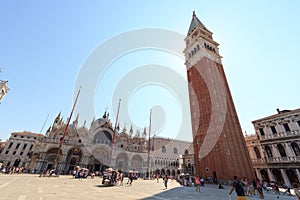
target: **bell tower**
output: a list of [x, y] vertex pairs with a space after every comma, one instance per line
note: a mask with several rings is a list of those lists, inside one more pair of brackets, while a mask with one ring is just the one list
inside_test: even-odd
[[226, 78], [222, 63], [222, 58], [219, 53], [218, 43], [213, 38], [213, 33], [206, 28], [193, 12], [191, 23], [185, 40], [186, 44], [184, 51], [186, 63], [191, 113], [194, 151], [195, 153], [196, 173], [202, 177], [208, 177], [226, 179], [232, 179], [235, 174], [241, 178], [246, 177], [250, 180], [254, 179], [254, 174], [252, 165], [234, 104]]

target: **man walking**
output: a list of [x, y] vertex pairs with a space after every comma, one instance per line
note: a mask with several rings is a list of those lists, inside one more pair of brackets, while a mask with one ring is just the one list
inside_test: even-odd
[[245, 193], [244, 191], [242, 182], [240, 180], [239, 181], [237, 176], [236, 176], [234, 176], [233, 179], [234, 179], [232, 185], [232, 187], [229, 193], [229, 195], [231, 195], [234, 189], [236, 192], [237, 196], [237, 200], [247, 200], [247, 196], [246, 198]]

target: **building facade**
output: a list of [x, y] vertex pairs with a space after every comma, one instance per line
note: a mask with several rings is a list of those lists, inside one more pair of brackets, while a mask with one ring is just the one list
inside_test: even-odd
[[231, 179], [235, 175], [242, 177], [248, 177], [249, 180], [254, 177], [251, 160], [247, 150], [244, 138], [226, 78], [218, 48], [218, 43], [213, 40], [212, 33], [201, 22], [193, 12], [192, 20], [185, 40], [186, 44], [185, 52], [190, 103], [192, 124], [194, 151], [197, 174], [203, 177], [209, 177], [225, 179]]
[[[91, 123], [90, 128], [84, 126], [78, 127], [78, 116], [69, 127], [61, 148], [59, 146], [62, 137], [66, 126], [59, 114], [54, 121], [52, 126], [48, 129], [45, 135], [39, 135], [34, 142], [33, 146], [30, 150], [34, 148], [27, 160], [23, 159], [18, 163], [8, 162], [4, 159], [4, 166], [10, 165], [19, 167], [23, 166], [31, 171], [39, 172], [54, 168], [56, 165], [59, 172], [67, 174], [73, 171], [77, 165], [86, 168], [92, 171], [96, 171], [101, 172], [110, 167], [126, 172], [133, 170], [138, 172], [143, 176], [148, 176], [149, 171], [151, 175], [156, 174], [176, 175], [180, 173], [181, 166], [182, 162], [180, 160], [181, 155], [187, 152], [191, 142], [174, 140], [153, 136], [150, 140], [150, 151], [148, 151], [148, 146], [149, 142], [145, 128], [142, 132], [138, 131], [134, 134], [131, 127], [128, 132], [125, 127], [121, 130], [117, 127], [114, 145], [111, 140], [114, 136], [113, 128], [108, 114], [105, 113], [102, 118], [95, 120]], [[19, 149], [25, 148], [18, 142], [12, 139], [16, 138], [13, 134], [8, 141], [8, 148], [16, 149], [17, 144]], [[12, 155], [14, 159], [18, 159], [15, 156], [20, 154], [21, 150]], [[5, 151], [1, 154], [6, 156]]]
[[25, 132], [13, 132], [3, 148], [1, 153], [0, 154], [0, 162], [3, 163], [3, 166], [12, 167], [23, 167], [27, 166], [30, 162], [31, 156], [35, 148], [36, 140], [40, 137], [44, 135], [40, 134], [34, 133], [23, 131]]
[[267, 181], [274, 181], [281, 185], [285, 184], [291, 186], [291, 184], [295, 182], [299, 183], [300, 177], [300, 109], [290, 110], [285, 110], [281, 111], [278, 109], [276, 114], [260, 119], [252, 121], [255, 129], [255, 135], [247, 136], [246, 139], [247, 146], [251, 157], [254, 169], [258, 178]]

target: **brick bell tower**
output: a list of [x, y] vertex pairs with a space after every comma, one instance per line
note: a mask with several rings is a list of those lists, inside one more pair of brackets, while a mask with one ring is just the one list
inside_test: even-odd
[[212, 32], [207, 29], [196, 16], [195, 12], [193, 12], [192, 20], [185, 40], [186, 46], [184, 51], [186, 62], [190, 102], [192, 125], [194, 150], [195, 154], [196, 169], [196, 173], [202, 177], [208, 177], [224, 179], [232, 179], [235, 174], [241, 178], [246, 177], [251, 181], [254, 177], [254, 172], [237, 114], [226, 78], [218, 48], [218, 43], [212, 39]]

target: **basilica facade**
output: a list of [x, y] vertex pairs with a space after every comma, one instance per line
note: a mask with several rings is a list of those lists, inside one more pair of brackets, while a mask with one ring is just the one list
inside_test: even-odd
[[[150, 137], [150, 146], [149, 143], [149, 138], [147, 134], [146, 128], [142, 131], [133, 131], [132, 127], [127, 131], [126, 126], [121, 130], [118, 126], [115, 133], [112, 124], [109, 118], [109, 114], [104, 113], [103, 117], [93, 121], [88, 129], [85, 125], [78, 127], [78, 116], [68, 128], [64, 139], [61, 146], [60, 145], [66, 126], [60, 114], [55, 119], [52, 126], [47, 130], [45, 135], [35, 134], [34, 147], [23, 159], [17, 152], [13, 155], [12, 161], [2, 159], [4, 165], [10, 164], [11, 166], [20, 167], [22, 166], [37, 173], [50, 169], [55, 168], [61, 173], [68, 174], [74, 170], [76, 166], [87, 168], [91, 171], [102, 172], [109, 167], [126, 172], [131, 171], [136, 171], [142, 176], [157, 174], [177, 175], [183, 171], [181, 170], [183, 162], [181, 158], [183, 154], [189, 154], [190, 142], [176, 140], [154, 136]], [[8, 143], [14, 143], [11, 139], [15, 137], [11, 137]], [[18, 159], [17, 165], [13, 161]], [[4, 149], [2, 154], [8, 151]], [[18, 141], [22, 141], [20, 137]], [[115, 134], [114, 143], [113, 140]]]

